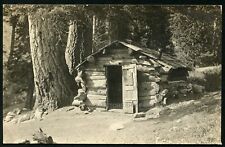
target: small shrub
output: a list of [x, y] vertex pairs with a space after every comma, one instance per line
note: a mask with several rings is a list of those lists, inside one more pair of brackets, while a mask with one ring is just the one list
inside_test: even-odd
[[205, 90], [210, 92], [220, 90], [221, 88], [221, 66], [213, 66], [215, 67], [204, 68], [200, 68], [193, 71], [189, 72], [189, 76], [188, 81], [193, 84], [197, 84], [200, 85], [205, 86]]
[[221, 89], [221, 68], [216, 68], [214, 69], [209, 70], [203, 74], [205, 74], [206, 84], [205, 82], [205, 87], [206, 91], [211, 91], [209, 92], [219, 90]]
[[205, 74], [201, 72], [194, 70], [196, 71], [193, 71], [189, 72], [189, 74], [188, 81], [193, 84], [196, 84], [204, 86], [204, 85], [206, 81], [205, 76]]

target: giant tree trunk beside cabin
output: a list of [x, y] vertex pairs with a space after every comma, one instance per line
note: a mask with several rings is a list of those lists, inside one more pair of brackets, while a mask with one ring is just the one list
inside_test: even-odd
[[71, 103], [74, 95], [74, 81], [69, 74], [66, 64], [64, 56], [64, 50], [60, 44], [58, 35], [56, 30], [57, 28], [57, 24], [55, 16], [45, 9], [40, 9], [36, 11], [38, 12], [33, 12], [33, 14], [29, 14], [29, 26], [30, 42], [32, 61], [33, 65], [34, 81], [35, 86], [36, 98], [34, 109], [40, 106], [45, 109], [47, 109], [50, 111], [66, 105]]
[[29, 67], [26, 67], [30, 70], [28, 72], [28, 76], [27, 78], [29, 79], [28, 88], [29, 88], [27, 92], [27, 96], [25, 102], [25, 108], [27, 108], [31, 110], [32, 110], [33, 106], [35, 101], [33, 100], [35, 100], [33, 96], [34, 90], [34, 77], [33, 73], [32, 64], [29, 64]]

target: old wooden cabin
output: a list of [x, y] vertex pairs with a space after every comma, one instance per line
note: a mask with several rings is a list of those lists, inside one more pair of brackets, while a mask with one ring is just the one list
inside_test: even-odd
[[149, 108], [162, 100], [162, 96], [160, 99], [160, 94], [163, 90], [168, 89], [169, 91], [170, 84], [179, 81], [185, 81], [188, 75], [188, 69], [186, 65], [182, 64], [182, 62], [173, 57], [163, 53], [160, 58], [160, 54], [156, 51], [148, 49], [141, 48], [124, 42], [116, 41], [100, 49], [86, 58], [83, 62], [79, 64], [76, 68], [79, 71], [83, 71], [82, 78], [84, 80], [86, 88], [86, 94], [87, 98], [86, 103], [87, 105], [95, 107], [101, 107], [107, 109], [123, 109], [127, 113], [133, 113], [138, 112], [142, 109]]

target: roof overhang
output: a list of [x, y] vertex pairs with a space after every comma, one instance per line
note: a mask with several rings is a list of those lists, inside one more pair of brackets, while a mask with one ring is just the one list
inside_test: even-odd
[[109, 47], [113, 45], [118, 44], [122, 45], [136, 52], [138, 52], [148, 57], [155, 62], [159, 63], [159, 64], [168, 69], [184, 68], [191, 69], [186, 65], [182, 63], [182, 62], [175, 58], [169, 55], [164, 53], [161, 58], [159, 60], [157, 56], [152, 54], [152, 53], [157, 54], [157, 51], [155, 51], [148, 49], [141, 48], [137, 46], [120, 41], [115, 41], [101, 48], [95, 52], [91, 54], [87, 57], [86, 57], [84, 61], [83, 61], [74, 68], [77, 69], [82, 65], [87, 62], [87, 58], [91, 56], [94, 56], [100, 53], [105, 49], [109, 49]]

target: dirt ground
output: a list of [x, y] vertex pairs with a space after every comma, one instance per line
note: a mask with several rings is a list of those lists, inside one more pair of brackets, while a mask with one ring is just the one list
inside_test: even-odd
[[[40, 128], [48, 135], [51, 135], [53, 139], [56, 143], [106, 143], [115, 144], [119, 143], [132, 144], [141, 144], [145, 143], [156, 144], [154, 143], [167, 144], [171, 143], [178, 144], [182, 143], [189, 144], [221, 144], [221, 92], [212, 92], [205, 95], [199, 99], [184, 101], [171, 104], [165, 107], [169, 108], [162, 112], [159, 118], [144, 120], [134, 120], [133, 115], [129, 114], [124, 114], [121, 112], [104, 112], [94, 111], [88, 114], [85, 114], [77, 109], [66, 111], [71, 107], [65, 107], [57, 110], [45, 116], [43, 120], [31, 120], [15, 124], [11, 122], [3, 123], [3, 143], [17, 143], [25, 139], [32, 140], [32, 134]], [[120, 128], [119, 130], [115, 130], [115, 128]]]

